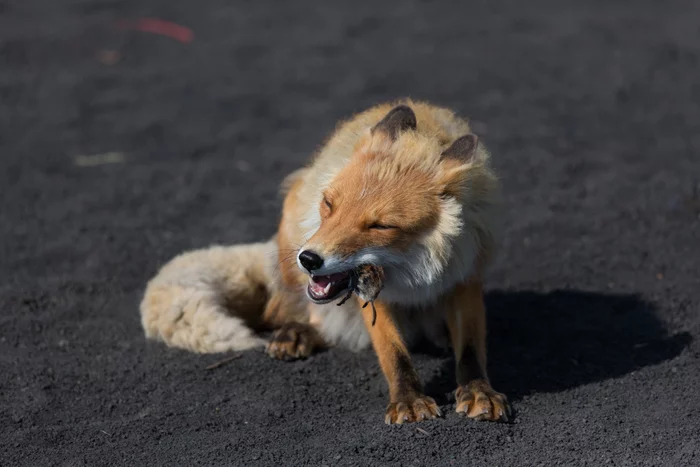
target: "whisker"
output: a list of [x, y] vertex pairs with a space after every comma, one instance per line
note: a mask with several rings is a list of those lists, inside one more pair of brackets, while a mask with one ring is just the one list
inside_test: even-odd
[[271, 256], [278, 255], [280, 252], [285, 253], [295, 253], [299, 250], [295, 249], [282, 249], [272, 252], [268, 252], [267, 255]]
[[295, 256], [288, 256], [286, 257], [281, 259], [277, 262], [276, 267], [279, 267], [288, 262], [296, 263], [296, 259]]
[[279, 249], [272, 252], [267, 252], [267, 256], [271, 258], [272, 257], [277, 256], [281, 253], [286, 253], [290, 256], [294, 256], [298, 253], [299, 249], [297, 248], [286, 248], [284, 249]]

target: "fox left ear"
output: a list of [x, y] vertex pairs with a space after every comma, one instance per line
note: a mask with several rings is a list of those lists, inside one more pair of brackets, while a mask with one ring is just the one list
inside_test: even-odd
[[389, 136], [392, 140], [396, 140], [400, 132], [408, 130], [415, 130], [417, 127], [416, 115], [412, 109], [406, 105], [398, 105], [391, 110], [388, 114], [371, 129], [371, 133], [374, 134], [379, 130]]
[[473, 134], [467, 134], [454, 141], [452, 145], [442, 152], [442, 159], [450, 159], [464, 163], [470, 162], [474, 159], [479, 141], [478, 137]]

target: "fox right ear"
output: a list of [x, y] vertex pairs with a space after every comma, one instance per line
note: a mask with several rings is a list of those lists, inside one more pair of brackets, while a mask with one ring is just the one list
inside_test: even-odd
[[442, 152], [442, 158], [450, 159], [465, 163], [470, 162], [474, 158], [479, 141], [478, 137], [473, 134], [467, 134], [455, 140], [453, 144]]
[[392, 140], [396, 140], [400, 132], [408, 130], [415, 130], [417, 126], [416, 116], [412, 109], [406, 105], [398, 105], [391, 110], [385, 117], [372, 128], [371, 132], [373, 135], [378, 131], [387, 134]]
[[466, 178], [469, 171], [478, 155], [477, 151], [479, 140], [477, 136], [473, 134], [467, 134], [455, 140], [446, 150], [441, 153], [442, 179], [444, 186], [443, 196], [459, 196], [463, 189]]

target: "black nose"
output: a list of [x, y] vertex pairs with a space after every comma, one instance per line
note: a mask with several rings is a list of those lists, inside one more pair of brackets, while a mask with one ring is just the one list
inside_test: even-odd
[[299, 260], [303, 267], [307, 269], [310, 272], [314, 270], [318, 269], [322, 266], [324, 262], [323, 258], [314, 252], [309, 250], [303, 250], [299, 255]]

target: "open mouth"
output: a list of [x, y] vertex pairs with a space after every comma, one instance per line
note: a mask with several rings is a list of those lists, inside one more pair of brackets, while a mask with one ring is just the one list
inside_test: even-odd
[[351, 288], [353, 276], [351, 270], [325, 276], [310, 276], [307, 292], [312, 300], [317, 303], [327, 303], [332, 301]]

